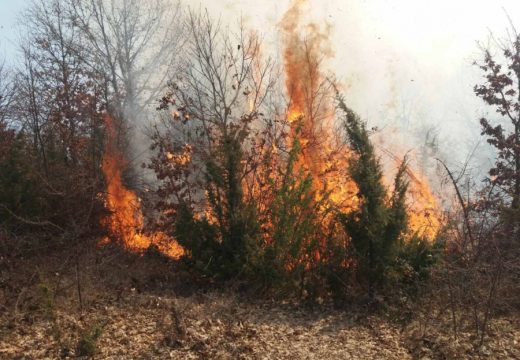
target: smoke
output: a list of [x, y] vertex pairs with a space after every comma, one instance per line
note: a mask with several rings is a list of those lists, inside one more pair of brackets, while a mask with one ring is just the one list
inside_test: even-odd
[[[299, 12], [305, 23], [331, 24], [327, 39], [335, 55], [325, 63], [341, 82], [349, 105], [372, 125], [384, 130], [392, 129], [391, 136], [406, 149], [419, 147], [423, 144], [427, 133], [437, 133], [439, 154], [453, 164], [463, 161], [475, 146], [482, 143], [477, 152], [476, 163], [484, 173], [494, 157], [481, 138], [478, 119], [489, 111], [473, 94], [471, 87], [480, 80], [480, 72], [470, 64], [481, 56], [476, 41], [482, 41], [486, 46], [491, 31], [498, 37], [505, 36], [509, 15], [513, 24], [520, 24], [520, 3], [515, 0], [498, 0], [491, 2], [465, 0], [425, 2], [412, 0], [375, 0], [367, 1], [345, 0], [310, 0]], [[207, 8], [213, 16], [233, 25], [242, 19], [247, 26], [261, 34], [266, 53], [277, 54], [282, 63], [280, 24], [283, 15], [295, 3], [288, 0], [261, 2], [254, 0], [202, 0], [183, 4], [202, 9]], [[12, 26], [13, 15], [28, 4], [7, 0], [0, 17], [0, 49], [5, 51], [7, 64], [17, 62], [15, 39], [19, 28]], [[153, 104], [146, 116], [141, 117], [136, 131], [141, 145], [135, 152], [135, 157], [145, 149], [146, 139], [139, 134], [153, 116]], [[159, 69], [148, 66], [143, 72], [159, 74]], [[137, 1], [144, 7], [154, 4], [155, 0]], [[171, 11], [176, 5], [176, 0], [165, 0]], [[141, 155], [135, 164], [143, 160]]]
[[[415, 148], [417, 161], [428, 174], [434, 166], [433, 156], [445, 159], [456, 169], [478, 145], [473, 161], [476, 174], [481, 178], [493, 161], [493, 153], [481, 138], [478, 118], [490, 111], [473, 94], [473, 86], [481, 80], [479, 70], [471, 63], [482, 56], [476, 41], [488, 42], [490, 30], [499, 36], [505, 33], [507, 25], [506, 11], [511, 15], [513, 23], [520, 23], [520, 3], [512, 0], [502, 0], [493, 2], [457, 1], [442, 0], [428, 3], [411, 0], [387, 1], [383, 0], [359, 1], [329, 0], [260, 2], [253, 0], [232, 1], [228, 0], [213, 1], [203, 0], [200, 6], [208, 8], [213, 15], [232, 23], [242, 17], [246, 24], [262, 34], [266, 51], [280, 55], [279, 61], [283, 63], [281, 51], [285, 35], [277, 25], [284, 21], [283, 16], [292, 7], [292, 19], [302, 18], [301, 23], [313, 23], [328, 27], [327, 40], [335, 55], [325, 60], [323, 71], [334, 73], [342, 84], [348, 104], [362, 116], [373, 127], [378, 129], [377, 134], [388, 149], [403, 154]], [[294, 25], [289, 19], [285, 19], [286, 27]]]
[[[127, 154], [129, 166], [133, 171], [133, 187], [140, 187], [144, 184], [149, 184], [155, 182], [155, 175], [141, 165], [147, 163], [151, 155], [149, 150], [151, 129], [157, 118], [156, 109], [160, 99], [166, 91], [167, 83], [173, 76], [177, 68], [182, 55], [181, 51], [184, 40], [183, 23], [183, 9], [179, 0], [147, 0], [143, 1], [129, 0], [112, 0], [104, 2], [114, 18], [126, 16], [139, 31], [127, 40], [131, 45], [130, 50], [133, 61], [131, 69], [125, 68], [124, 61], [119, 70], [126, 92], [126, 99], [122, 102], [123, 110], [123, 115], [129, 127], [129, 148]], [[118, 39], [117, 44], [122, 41]]]

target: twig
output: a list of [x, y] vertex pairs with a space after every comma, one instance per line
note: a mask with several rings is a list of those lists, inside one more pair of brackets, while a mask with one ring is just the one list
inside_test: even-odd
[[12, 216], [19, 221], [20, 221], [28, 225], [39, 226], [50, 226], [55, 228], [61, 231], [65, 231], [64, 229], [57, 225], [47, 220], [41, 221], [35, 221], [27, 219], [24, 218], [19, 216], [10, 210], [9, 208], [2, 204], [0, 204], [0, 206]]
[[75, 270], [76, 268], [76, 276], [77, 288], [79, 304], [79, 309], [81, 313], [83, 310], [83, 302], [82, 295], [80, 278], [79, 269], [79, 252], [76, 257]]
[[464, 219], [465, 224], [467, 229], [468, 236], [470, 240], [472, 245], [474, 245], [475, 244], [470, 225], [469, 218], [469, 213], [466, 205], [463, 199], [460, 191], [456, 181], [452, 173], [444, 162], [438, 158], [435, 159], [445, 168], [445, 169], [453, 184], [457, 197], [462, 208]]

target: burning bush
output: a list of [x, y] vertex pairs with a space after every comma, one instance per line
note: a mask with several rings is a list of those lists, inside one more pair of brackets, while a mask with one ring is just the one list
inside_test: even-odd
[[214, 221], [196, 217], [189, 205], [183, 204], [182, 215], [177, 218], [174, 233], [179, 242], [189, 250], [201, 269], [209, 270], [213, 275], [219, 275], [229, 278], [251, 269], [259, 242], [260, 229], [257, 221], [255, 204], [244, 202], [241, 178], [243, 173], [243, 155], [242, 148], [245, 137], [237, 133], [237, 127], [225, 135], [214, 150], [214, 156], [208, 159], [205, 165], [206, 171], [206, 180], [205, 184], [209, 210]]
[[[288, 45], [285, 55], [286, 82], [288, 105], [281, 105], [275, 96], [277, 88], [276, 71], [270, 59], [264, 60], [260, 53], [260, 42], [255, 34], [245, 35], [243, 28], [238, 38], [231, 38], [207, 17], [192, 14], [186, 27], [190, 29], [187, 53], [191, 55], [159, 105], [162, 121], [154, 129], [152, 150], [156, 152], [149, 166], [156, 174], [159, 181], [157, 192], [158, 229], [175, 238], [185, 249], [187, 259], [199, 269], [212, 275], [227, 278], [244, 277], [260, 280], [263, 285], [294, 286], [303, 293], [312, 290], [317, 297], [333, 288], [337, 292], [344, 291], [350, 273], [357, 272], [359, 283], [368, 285], [368, 293], [372, 297], [395, 258], [398, 246], [415, 233], [420, 237], [422, 222], [418, 221], [408, 228], [408, 217], [420, 218], [419, 212], [410, 212], [406, 204], [409, 170], [404, 162], [397, 172], [394, 191], [390, 197], [382, 181], [382, 170], [363, 123], [341, 100], [339, 114], [333, 109], [334, 84], [325, 78], [319, 70], [322, 37], [311, 38], [309, 43], [299, 37], [293, 19], [284, 26]], [[346, 116], [344, 139], [334, 131], [342, 113]]]

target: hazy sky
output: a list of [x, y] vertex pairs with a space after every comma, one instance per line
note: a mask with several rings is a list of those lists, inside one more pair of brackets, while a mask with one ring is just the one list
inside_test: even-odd
[[[445, 148], [452, 152], [466, 152], [481, 138], [477, 119], [487, 110], [471, 91], [480, 73], [470, 63], [480, 55], [476, 41], [487, 42], [490, 30], [498, 36], [505, 36], [508, 25], [506, 10], [520, 29], [520, 0], [439, 0], [433, 1], [415, 0], [310, 0], [306, 10], [307, 20], [322, 24], [329, 23], [333, 28], [329, 39], [336, 55], [326, 63], [344, 84], [346, 98], [350, 105], [372, 124], [391, 129], [399, 129], [393, 133], [397, 138], [401, 137], [405, 144], [429, 127], [435, 127], [439, 133]], [[183, 2], [193, 7], [207, 7], [212, 14], [232, 23], [242, 15], [248, 25], [262, 34], [268, 47], [278, 56], [281, 48], [278, 25], [291, 0], [203, 0]], [[0, 54], [4, 52], [9, 62], [16, 54], [11, 43], [16, 37], [16, 13], [27, 4], [30, 0], [0, 0]]]
[[27, 0], [0, 0], [0, 59], [5, 56], [9, 62], [14, 57], [16, 52], [16, 47], [13, 43], [16, 39], [18, 32], [16, 28], [17, 22], [17, 15], [21, 9], [25, 7], [29, 1]]
[[[480, 75], [478, 69], [470, 64], [481, 55], [476, 41], [487, 42], [491, 31], [498, 36], [505, 36], [508, 24], [506, 12], [511, 16], [513, 23], [520, 27], [520, 0], [442, 0], [430, 1], [408, 0], [309, 0], [306, 9], [307, 20], [322, 24], [328, 23], [333, 27], [329, 41], [335, 52], [334, 58], [328, 61], [328, 68], [335, 73], [343, 83], [348, 104], [372, 124], [385, 129], [389, 142], [401, 143], [404, 151], [421, 140], [426, 128], [435, 128], [438, 132], [445, 157], [454, 162], [463, 160], [476, 143], [482, 142], [482, 147], [486, 147], [480, 136], [479, 118], [488, 111], [474, 95], [472, 90]], [[222, 14], [223, 19], [232, 19], [242, 15], [250, 26], [259, 30], [267, 40], [280, 48], [279, 30], [276, 26], [289, 6], [290, 0], [265, 1], [249, 0], [204, 0], [202, 5], [209, 7], [214, 14]], [[491, 159], [489, 153], [482, 149], [479, 162], [490, 164]]]
[[[520, 0], [435, 0], [309, 0], [304, 12], [308, 22], [331, 25], [330, 44], [336, 55], [327, 61], [328, 69], [342, 81], [348, 104], [372, 125], [383, 129], [381, 138], [404, 152], [420, 144], [427, 129], [433, 129], [439, 133], [441, 155], [454, 166], [464, 160], [474, 147], [480, 143], [476, 163], [487, 168], [492, 162], [493, 155], [480, 135], [479, 118], [489, 111], [473, 93], [473, 86], [481, 80], [479, 70], [471, 64], [482, 55], [476, 41], [487, 43], [491, 31], [498, 37], [505, 36], [509, 25], [506, 12], [520, 29]], [[261, 33], [269, 47], [280, 57], [282, 46], [278, 25], [292, 0], [261, 1], [255, 0], [201, 0], [201, 7], [208, 7], [215, 16], [221, 16], [224, 21], [235, 22], [242, 15], [247, 25]]]

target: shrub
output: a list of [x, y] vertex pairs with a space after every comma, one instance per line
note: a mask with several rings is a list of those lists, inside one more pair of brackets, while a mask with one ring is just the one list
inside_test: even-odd
[[176, 220], [174, 233], [180, 244], [187, 249], [198, 268], [224, 278], [230, 278], [237, 275], [246, 273], [251, 270], [253, 259], [257, 251], [259, 231], [254, 203], [246, 203], [243, 198], [242, 187], [242, 143], [246, 136], [244, 132], [236, 130], [224, 135], [213, 156], [206, 161], [205, 181], [207, 196], [211, 219], [207, 217], [197, 218], [188, 204], [180, 205]]
[[78, 342], [76, 349], [76, 356], [86, 356], [90, 357], [95, 355], [98, 351], [97, 346], [97, 342], [102, 334], [102, 328], [99, 326], [95, 326], [90, 329], [81, 336]]
[[300, 144], [298, 140], [299, 128], [294, 138], [285, 167], [278, 176], [281, 180], [279, 184], [270, 184], [274, 190], [273, 198], [269, 205], [269, 215], [266, 220], [269, 232], [267, 242], [262, 250], [262, 258], [257, 273], [265, 286], [276, 286], [300, 283], [300, 290], [305, 277], [305, 272], [309, 267], [318, 242], [318, 237], [322, 235], [320, 231], [319, 217], [321, 202], [316, 201], [312, 177], [301, 169], [295, 171], [295, 163], [301, 151]]
[[390, 274], [387, 276], [391, 279], [390, 283], [398, 286], [404, 290], [409, 295], [415, 295], [419, 289], [420, 285], [429, 280], [430, 276], [431, 270], [438, 261], [442, 253], [443, 244], [439, 240], [432, 243], [428, 240], [415, 235], [408, 239], [401, 239], [396, 246], [396, 255], [394, 260], [389, 269]]
[[41, 198], [37, 184], [36, 175], [31, 169], [30, 160], [27, 156], [27, 145], [23, 133], [16, 134], [13, 130], [3, 129], [0, 123], [0, 157], [0, 224], [10, 223], [14, 224], [13, 212], [23, 217], [33, 217], [44, 213], [44, 209], [37, 199]]

